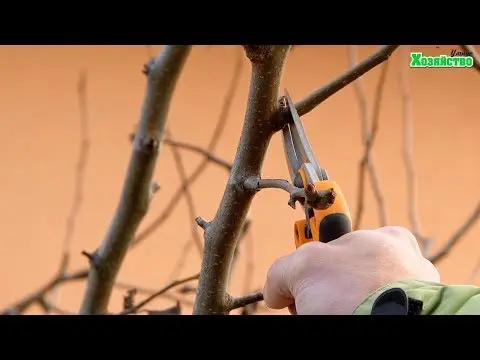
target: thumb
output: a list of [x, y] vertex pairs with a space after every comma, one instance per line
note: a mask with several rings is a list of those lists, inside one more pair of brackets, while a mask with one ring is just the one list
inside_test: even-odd
[[294, 303], [294, 298], [291, 292], [291, 272], [290, 270], [293, 259], [294, 253], [278, 259], [273, 263], [268, 272], [266, 281], [263, 292], [265, 305], [272, 309], [282, 309]]

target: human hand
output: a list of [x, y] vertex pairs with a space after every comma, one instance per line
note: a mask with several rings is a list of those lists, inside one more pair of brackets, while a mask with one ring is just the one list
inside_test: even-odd
[[339, 315], [353, 314], [354, 310], [371, 294], [383, 286], [402, 280], [413, 280], [439, 282], [441, 277], [434, 265], [423, 256], [414, 235], [405, 228], [392, 226], [371, 230], [359, 230], [345, 235], [334, 241], [327, 243], [311, 242], [301, 246], [294, 252], [275, 261], [269, 270], [264, 288], [264, 299], [267, 306], [273, 309], [289, 308], [291, 313], [302, 315]]

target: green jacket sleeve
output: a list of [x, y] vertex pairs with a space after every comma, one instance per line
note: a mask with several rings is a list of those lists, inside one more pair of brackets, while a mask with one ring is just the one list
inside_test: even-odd
[[384, 291], [394, 288], [400, 288], [404, 290], [408, 297], [419, 300], [423, 302], [423, 308], [422, 315], [480, 315], [480, 288], [475, 286], [463, 285], [445, 285], [437, 283], [417, 281], [403, 281], [387, 285], [376, 291], [360, 304], [354, 312], [354, 315], [370, 315], [374, 302]]

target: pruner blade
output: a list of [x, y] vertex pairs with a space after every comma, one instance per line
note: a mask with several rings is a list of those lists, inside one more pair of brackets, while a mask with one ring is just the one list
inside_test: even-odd
[[287, 160], [288, 168], [290, 176], [292, 182], [297, 186], [296, 181], [295, 180], [298, 174], [301, 164], [297, 156], [291, 133], [290, 124], [286, 124], [282, 130], [284, 145], [285, 156]]
[[309, 142], [302, 123], [294, 104], [287, 90], [285, 88], [285, 98], [287, 106], [291, 115], [291, 122], [286, 125], [282, 130], [283, 134], [285, 154], [289, 164], [289, 171], [293, 183], [298, 177], [298, 171], [303, 164], [311, 164], [307, 167], [314, 171], [320, 180], [328, 180], [328, 175], [325, 169], [321, 168], [318, 163]]

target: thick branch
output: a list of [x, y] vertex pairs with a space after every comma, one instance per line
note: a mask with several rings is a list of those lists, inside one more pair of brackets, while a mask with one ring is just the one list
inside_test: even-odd
[[399, 45], [386, 45], [366, 59], [359, 63], [354, 67], [326, 85], [318, 89], [303, 99], [298, 102], [295, 106], [300, 116], [304, 115], [313, 110], [317, 106], [331, 96], [369, 71], [389, 58], [392, 53], [397, 49]]
[[473, 67], [478, 71], [480, 71], [480, 56], [473, 45], [460, 45], [460, 46], [464, 52], [466, 52], [470, 53], [474, 60], [474, 64]]
[[229, 274], [238, 236], [242, 228], [255, 193], [251, 191], [244, 190], [241, 185], [244, 179], [250, 176], [259, 176], [267, 149], [272, 136], [281, 126], [277, 113], [277, 99], [284, 62], [290, 46], [245, 46], [246, 53], [252, 63], [252, 70], [249, 97], [244, 124], [233, 167], [222, 199], [214, 219], [207, 228], [204, 234], [205, 241], [204, 254], [193, 314], [227, 314], [225, 303]]
[[147, 88], [141, 116], [135, 136], [132, 153], [120, 201], [108, 232], [103, 242], [95, 255], [95, 261], [91, 262], [90, 271], [86, 290], [79, 314], [97, 314], [106, 313], [115, 280], [130, 244], [142, 219], [147, 211], [153, 173], [163, 137], [170, 101], [177, 81], [190, 51], [192, 46], [176, 45], [167, 46], [149, 66], [148, 73]]
[[240, 297], [231, 297], [227, 295], [226, 306], [226, 308], [228, 312], [232, 310], [247, 306], [248, 305], [261, 301], [263, 301], [263, 296], [262, 292], [256, 292]]
[[433, 263], [436, 263], [446, 256], [452, 249], [463, 237], [480, 218], [480, 201], [479, 201], [471, 214], [467, 219], [454, 233], [446, 242], [444, 246], [435, 254], [428, 259]]

